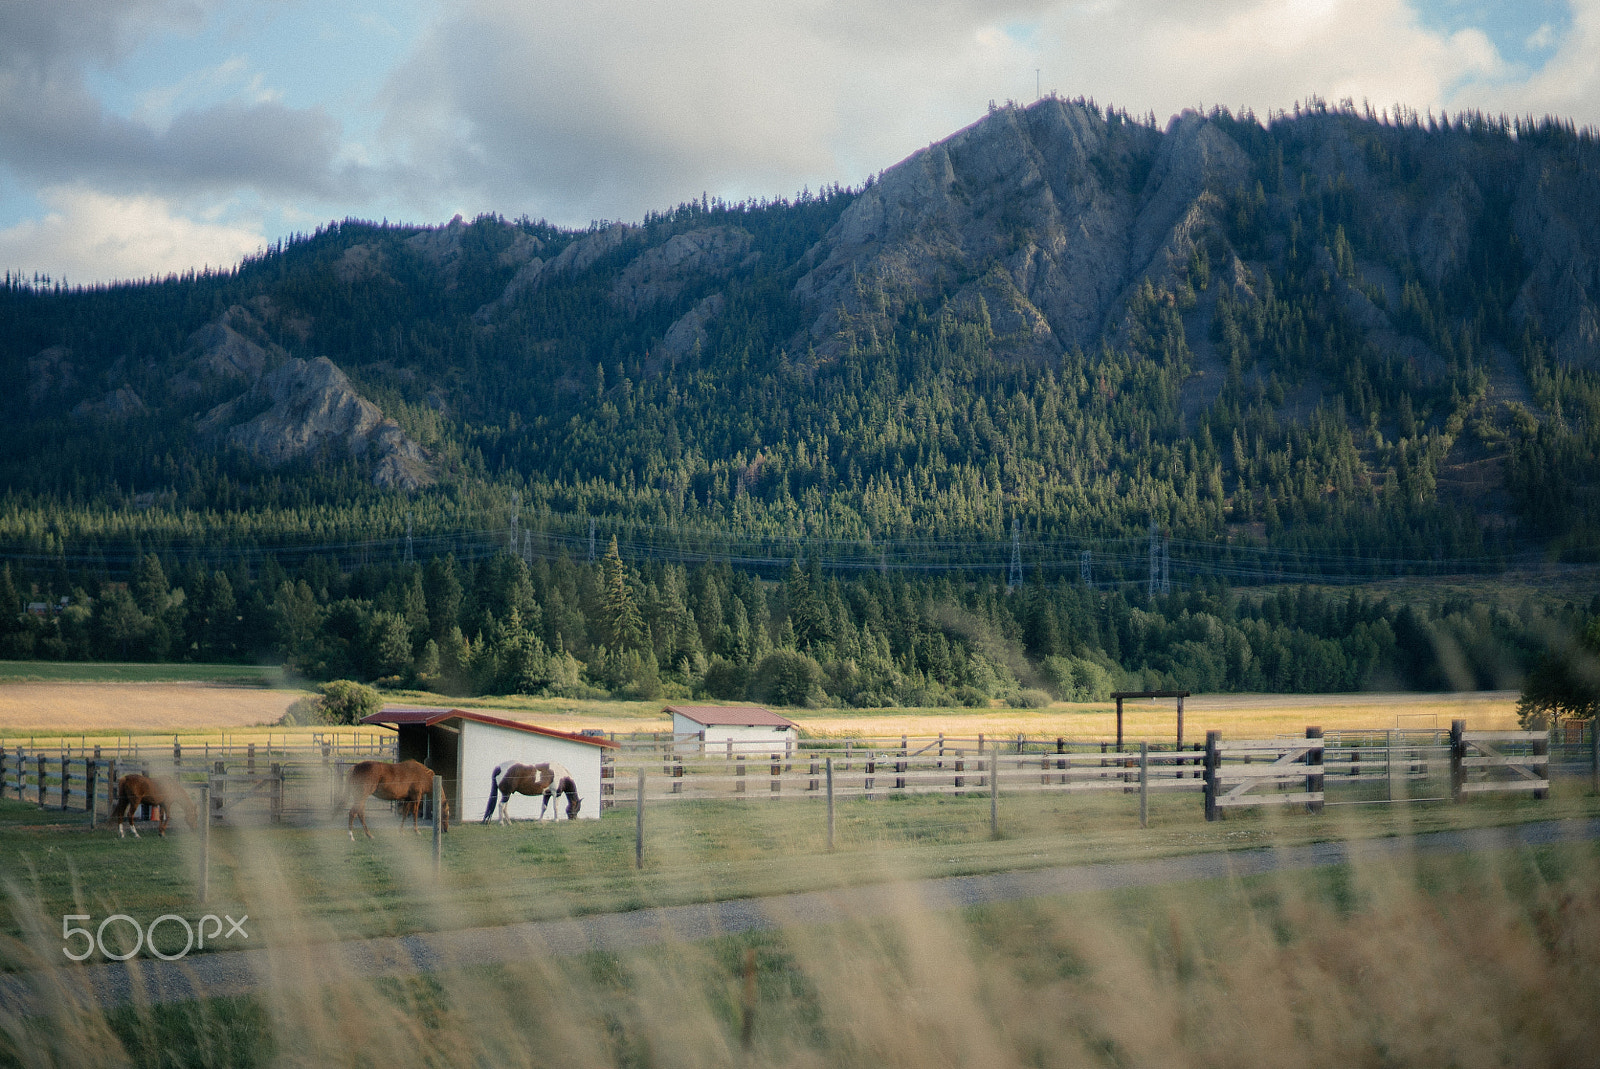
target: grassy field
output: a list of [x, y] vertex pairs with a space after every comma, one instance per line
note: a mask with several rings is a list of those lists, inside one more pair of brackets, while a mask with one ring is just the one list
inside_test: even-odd
[[206, 683], [250, 687], [289, 687], [297, 689], [303, 684], [292, 681], [281, 666], [255, 666], [226, 664], [57, 662], [41, 661], [0, 661], [0, 685], [21, 682], [128, 683]]
[[[329, 966], [290, 975], [255, 996], [104, 1012], [63, 992], [46, 1017], [24, 1019], [0, 1004], [0, 1062], [11, 1064], [509, 1066], [1031, 1066], [1588, 1065], [1600, 995], [1600, 855], [1585, 843], [1457, 857], [1419, 855], [1321, 870], [930, 913], [911, 901], [891, 918], [842, 915], [832, 925], [393, 979], [372, 979]], [[927, 876], [1398, 833], [1597, 813], [1600, 801], [1579, 784], [1561, 784], [1550, 801], [1480, 799], [1466, 806], [1352, 807], [1321, 814], [1261, 812], [1206, 825], [1195, 797], [1156, 797], [1148, 830], [1121, 795], [1001, 798], [1002, 838], [989, 838], [987, 798], [928, 798], [841, 806], [837, 850], [829, 854], [820, 806], [805, 803], [660, 805], [648, 811], [646, 867], [632, 869], [633, 814], [618, 811], [597, 822], [451, 829], [442, 881], [431, 879], [427, 841], [375, 820], [377, 840], [350, 843], [342, 828], [215, 831], [211, 912], [249, 913], [253, 946], [352, 938]], [[12, 970], [60, 960], [62, 914], [194, 915], [195, 834], [127, 841], [77, 825], [41, 826], [39, 809], [0, 803], [0, 865], [7, 875], [0, 963]]]
[[[79, 679], [70, 681], [0, 682], [0, 740], [23, 737], [68, 739], [78, 734], [215, 735], [262, 737], [301, 691], [278, 679], [266, 685], [241, 686], [205, 680], [123, 683]], [[1458, 694], [1202, 695], [1185, 701], [1185, 739], [1202, 741], [1206, 730], [1219, 730], [1232, 739], [1298, 734], [1311, 724], [1330, 730], [1434, 727], [1447, 731], [1451, 720], [1464, 717], [1475, 731], [1515, 728], [1515, 694], [1506, 692]], [[986, 708], [782, 710], [809, 736], [830, 738], [953, 735], [999, 735], [1060, 736], [1082, 740], [1111, 740], [1117, 735], [1114, 703], [1055, 703], [1045, 709]], [[671, 719], [663, 710], [671, 701], [590, 701], [514, 696], [461, 699], [423, 692], [396, 691], [384, 695], [390, 704], [474, 708], [570, 732], [590, 728], [621, 733], [671, 731]], [[1124, 737], [1157, 741], [1175, 737], [1175, 703], [1165, 700], [1125, 703]]]

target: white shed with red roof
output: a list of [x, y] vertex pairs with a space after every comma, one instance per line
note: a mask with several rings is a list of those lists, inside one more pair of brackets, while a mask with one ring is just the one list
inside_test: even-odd
[[772, 746], [787, 753], [798, 743], [799, 729], [796, 723], [765, 708], [733, 706], [669, 706], [664, 710], [673, 717], [674, 736], [698, 735], [708, 752], [727, 745], [731, 739], [735, 752], [765, 752]]
[[[489, 805], [491, 778], [496, 767], [513, 763], [534, 764], [553, 762], [566, 766], [575, 781], [581, 802], [579, 819], [599, 819], [602, 807], [602, 754], [620, 745], [602, 737], [562, 732], [483, 713], [475, 710], [388, 707], [361, 720], [362, 724], [390, 727], [398, 732], [398, 760], [416, 759], [442, 776], [452, 816], [462, 822], [481, 819]], [[537, 818], [541, 799], [513, 794], [508, 801], [508, 815], [514, 819]], [[550, 806], [565, 815], [565, 804]]]

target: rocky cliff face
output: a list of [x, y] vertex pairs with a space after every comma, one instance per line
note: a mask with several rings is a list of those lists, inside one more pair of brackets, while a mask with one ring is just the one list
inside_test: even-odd
[[[1238, 124], [1192, 113], [1176, 117], [1164, 131], [1103, 114], [1092, 106], [1051, 99], [1026, 108], [1005, 108], [891, 168], [859, 196], [811, 256], [793, 294], [812, 313], [807, 331], [793, 342], [827, 357], [862, 331], [887, 329], [910, 302], [987, 307], [1000, 350], [1046, 353], [1121, 335], [1121, 311], [1132, 290], [1148, 280], [1157, 292], [1176, 290], [1198, 248], [1207, 250], [1211, 271], [1250, 297], [1250, 275], [1275, 266], [1291, 235], [1272, 234], [1266, 259], [1247, 265], [1232, 244], [1227, 208], [1268, 178], [1264, 212], [1285, 222], [1302, 199], [1332, 188], [1348, 197], [1379, 248], [1369, 264], [1374, 286], [1397, 265], [1440, 287], [1455, 273], [1482, 268], [1468, 261], [1475, 242], [1507, 212], [1528, 269], [1513, 312], [1519, 321], [1536, 321], [1552, 338], [1557, 357], [1571, 363], [1600, 363], [1600, 170], [1574, 150], [1521, 145], [1506, 136], [1442, 136], [1419, 127], [1387, 126], [1342, 113], [1307, 114], [1288, 127], [1288, 144], [1311, 173], [1306, 187], [1272, 188], [1283, 162], [1254, 156], [1233, 136]], [[1399, 287], [1384, 310], [1356, 292], [1365, 327], [1391, 334]], [[1205, 348], [1205, 339], [1190, 337], [1190, 349]]]
[[201, 434], [245, 451], [266, 466], [273, 467], [327, 450], [370, 461], [373, 480], [379, 486], [413, 489], [432, 484], [436, 478], [426, 453], [375, 406], [354, 390], [346, 375], [324, 356], [308, 361], [292, 358], [259, 378], [246, 393], [213, 409], [199, 424]]

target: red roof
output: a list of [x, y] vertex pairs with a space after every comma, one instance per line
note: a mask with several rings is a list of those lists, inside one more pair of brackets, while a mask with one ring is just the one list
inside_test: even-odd
[[693, 706], [670, 706], [665, 709], [667, 713], [680, 715], [706, 726], [763, 726], [799, 728], [796, 723], [767, 709], [757, 707]]
[[602, 737], [564, 732], [493, 716], [471, 710], [458, 709], [386, 707], [379, 712], [360, 719], [362, 725], [416, 725], [431, 726], [453, 719], [468, 720], [488, 725], [512, 729], [552, 738], [583, 743], [606, 748], [620, 748], [621, 744]]

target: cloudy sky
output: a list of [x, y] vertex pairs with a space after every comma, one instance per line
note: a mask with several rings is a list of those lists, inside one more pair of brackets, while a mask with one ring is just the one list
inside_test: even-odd
[[344, 216], [430, 224], [487, 211], [581, 227], [596, 219], [632, 220], [707, 192], [730, 199], [786, 195], [836, 182], [850, 186], [982, 116], [989, 101], [1032, 101], [1037, 87], [1165, 118], [1187, 107], [1221, 105], [1264, 113], [1312, 96], [1435, 110], [1564, 116], [1600, 127], [1600, 0], [783, 0], [0, 0], [0, 268], [85, 283], [231, 264], [272, 240]]

